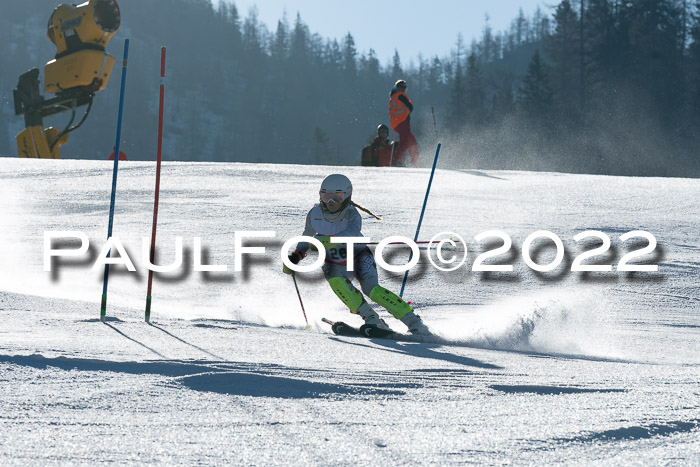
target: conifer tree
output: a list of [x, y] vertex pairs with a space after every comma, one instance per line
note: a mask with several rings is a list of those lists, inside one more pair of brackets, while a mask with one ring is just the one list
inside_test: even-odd
[[457, 130], [466, 123], [467, 110], [466, 107], [466, 81], [461, 63], [457, 62], [454, 76], [451, 83], [449, 107], [448, 111], [449, 121], [449, 125], [453, 130]]
[[357, 75], [357, 51], [355, 47], [355, 42], [353, 36], [348, 32], [344, 39], [343, 54], [343, 70], [347, 79], [354, 79]]
[[546, 52], [552, 64], [552, 87], [562, 115], [566, 114], [570, 115], [572, 110], [579, 111], [580, 74], [578, 69], [580, 60], [579, 33], [578, 17], [571, 4], [570, 0], [564, 0], [558, 5], [554, 15], [555, 27], [554, 32], [546, 40]]
[[399, 55], [398, 50], [395, 49], [394, 54], [392, 61], [392, 68], [391, 72], [394, 80], [403, 78], [404, 73], [401, 64], [400, 56]]
[[521, 86], [518, 98], [518, 104], [521, 111], [526, 115], [537, 121], [542, 121], [551, 115], [553, 100], [553, 94], [550, 83], [549, 72], [549, 68], [543, 61], [538, 50], [536, 50], [528, 66], [528, 69]]
[[464, 93], [465, 91], [465, 98], [464, 100], [468, 122], [472, 124], [483, 124], [486, 118], [485, 97], [485, 88], [483, 78], [476, 54], [472, 53], [467, 60], [466, 75]]

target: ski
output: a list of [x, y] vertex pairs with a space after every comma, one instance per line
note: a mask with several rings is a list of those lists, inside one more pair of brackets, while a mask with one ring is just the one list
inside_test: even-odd
[[351, 326], [343, 322], [336, 322], [329, 320], [325, 318], [322, 318], [322, 321], [330, 325], [332, 330], [335, 335], [348, 336], [360, 336], [362, 335], [359, 329]]
[[399, 334], [392, 330], [387, 330], [374, 326], [365, 324], [358, 328], [349, 325], [343, 322], [335, 322], [322, 317], [322, 321], [330, 325], [334, 334], [342, 336], [357, 336], [371, 338], [384, 338], [390, 336]]

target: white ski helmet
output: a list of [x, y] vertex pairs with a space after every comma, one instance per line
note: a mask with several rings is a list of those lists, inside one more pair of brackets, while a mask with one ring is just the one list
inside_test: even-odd
[[345, 175], [339, 174], [331, 174], [323, 180], [319, 194], [322, 203], [327, 203], [324, 200], [324, 194], [337, 194], [342, 193], [342, 198], [343, 208], [349, 204], [352, 194], [352, 183]]

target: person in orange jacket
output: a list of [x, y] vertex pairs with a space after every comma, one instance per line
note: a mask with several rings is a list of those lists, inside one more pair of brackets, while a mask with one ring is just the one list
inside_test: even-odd
[[403, 161], [407, 150], [410, 155], [410, 163], [415, 166], [420, 163], [419, 151], [417, 142], [411, 131], [410, 124], [410, 114], [413, 109], [413, 104], [406, 94], [407, 86], [406, 81], [401, 79], [396, 81], [394, 89], [392, 89], [389, 102], [389, 117], [391, 126], [399, 135], [399, 141], [394, 153], [394, 160]]

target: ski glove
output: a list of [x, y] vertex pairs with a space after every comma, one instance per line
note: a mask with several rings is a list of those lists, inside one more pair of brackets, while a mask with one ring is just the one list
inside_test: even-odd
[[[290, 254], [288, 258], [291, 263], [296, 265], [297, 264], [307, 255], [295, 250], [292, 254]], [[287, 274], [294, 274], [294, 271], [289, 268], [285, 265], [283, 267], [283, 272]]]

